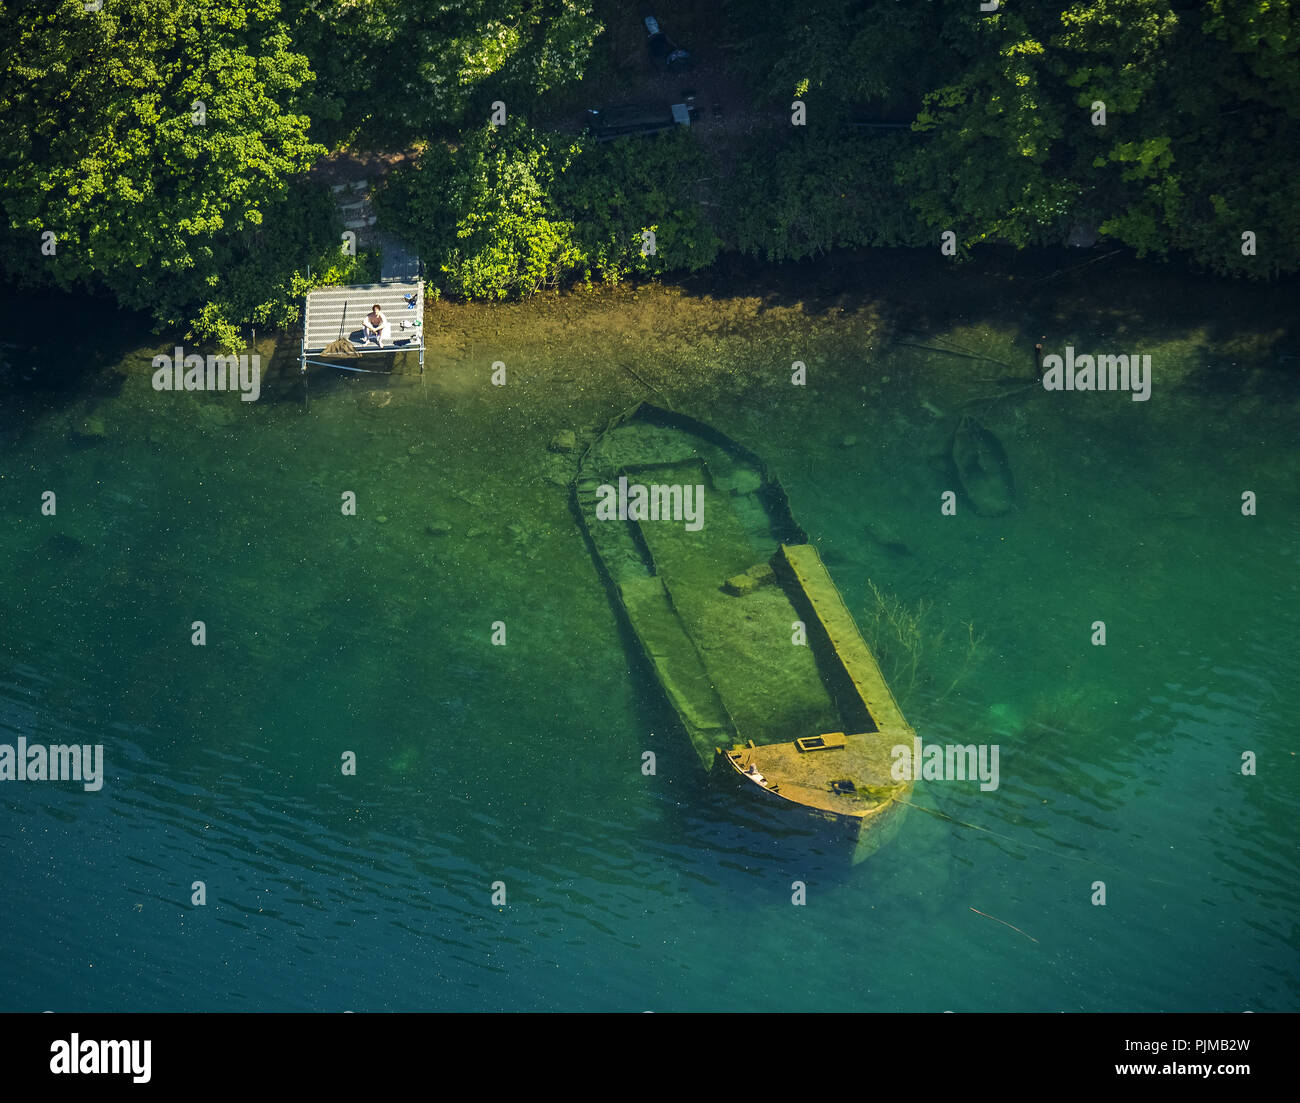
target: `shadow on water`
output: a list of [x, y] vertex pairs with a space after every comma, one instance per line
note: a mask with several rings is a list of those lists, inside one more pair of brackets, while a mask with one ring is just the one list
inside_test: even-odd
[[[994, 359], [1028, 381], [1038, 377], [1033, 345], [1042, 340], [1049, 350], [1066, 344], [1074, 334], [1105, 333], [1118, 353], [1125, 345], [1148, 345], [1170, 331], [1196, 333], [1194, 348], [1202, 354], [1191, 384], [1203, 394], [1295, 393], [1300, 386], [1300, 339], [1293, 307], [1300, 281], [1294, 278], [1257, 283], [1170, 270], [1169, 280], [1153, 279], [1151, 265], [1124, 252], [1102, 247], [1091, 250], [990, 248], [959, 267], [933, 250], [870, 250], [759, 268], [738, 258], [724, 258], [715, 271], [686, 278], [680, 284], [690, 295], [707, 300], [757, 298], [759, 315], [780, 308], [795, 308], [812, 317], [879, 312], [885, 331], [893, 335], [941, 333], [961, 326], [1004, 330], [1009, 316], [1024, 319], [1012, 339], [1013, 352], [968, 350], [967, 359]], [[1222, 352], [1239, 352], [1241, 371], [1235, 363], [1221, 363]], [[1206, 354], [1212, 346], [1220, 356], [1211, 362]], [[940, 348], [933, 351], [962, 355], [956, 350]]]
[[[116, 367], [140, 345], [140, 334], [147, 332], [151, 321], [145, 314], [121, 310], [111, 298], [57, 291], [5, 288], [0, 297], [0, 367], [0, 447], [12, 445], [41, 417], [64, 411], [91, 410], [98, 402], [118, 396], [127, 378]], [[71, 443], [76, 447], [88, 441], [74, 434]]]
[[147, 314], [122, 310], [111, 298], [49, 290], [17, 290], [6, 287], [0, 299], [0, 328], [6, 336], [0, 343], [0, 358], [6, 365], [0, 372], [0, 388], [19, 396], [43, 397], [52, 405], [78, 400], [88, 393], [101, 397], [113, 396], [121, 389], [122, 377], [113, 369], [140, 344], [141, 334], [149, 332], [150, 320]]

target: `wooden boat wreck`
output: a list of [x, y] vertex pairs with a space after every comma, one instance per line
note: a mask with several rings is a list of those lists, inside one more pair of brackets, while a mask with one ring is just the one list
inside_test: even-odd
[[710, 776], [828, 838], [859, 862], [895, 834], [912, 784], [891, 777], [892, 747], [913, 744], [914, 736], [814, 546], [791, 516], [785, 491], [757, 456], [705, 424], [644, 402], [611, 422], [584, 453], [574, 482], [575, 504], [610, 588]]
[[1015, 485], [1011, 466], [1001, 442], [993, 433], [971, 416], [962, 417], [955, 431], [951, 447], [952, 465], [962, 490], [975, 511], [982, 516], [1001, 516], [1011, 511], [1015, 502]]

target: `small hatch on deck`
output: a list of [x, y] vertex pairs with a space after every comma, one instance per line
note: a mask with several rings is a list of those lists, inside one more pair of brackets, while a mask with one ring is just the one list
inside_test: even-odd
[[799, 750], [805, 752], [826, 749], [842, 748], [846, 746], [846, 738], [844, 733], [837, 732], [798, 738], [795, 743]]
[[847, 779], [835, 780], [830, 782], [830, 787], [833, 792], [841, 794], [852, 794], [857, 792], [856, 787], [852, 781]]

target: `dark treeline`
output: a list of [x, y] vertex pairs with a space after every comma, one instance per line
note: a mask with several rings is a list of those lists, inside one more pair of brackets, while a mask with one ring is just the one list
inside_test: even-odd
[[[1300, 244], [1300, 39], [1289, 0], [1012, 0], [985, 14], [976, 0], [732, 0], [721, 7], [664, 2], [655, 12], [665, 24], [694, 33], [698, 54], [746, 90], [749, 112], [763, 123], [742, 139], [710, 140], [699, 126], [599, 144], [579, 129], [581, 106], [597, 95], [636, 100], [649, 58], [607, 48], [613, 37], [644, 44], [639, 4], [574, 0], [466, 0], [434, 6], [408, 0], [110, 0], [0, 2], [0, 254], [6, 279], [110, 292], [126, 307], [149, 310], [159, 325], [230, 345], [246, 325], [289, 326], [309, 281], [361, 278], [364, 260], [339, 256], [340, 226], [327, 188], [309, 183], [308, 170], [334, 149], [423, 150], [418, 159], [389, 177], [375, 200], [382, 221], [420, 249], [432, 287], [451, 296], [505, 298], [568, 282], [704, 270], [726, 251], [775, 261], [813, 258], [835, 249], [907, 245], [935, 248], [950, 230], [959, 256], [985, 243], [1062, 244], [1072, 232], [1224, 274], [1260, 279], [1296, 271]], [[851, 126], [859, 118], [905, 119], [910, 129], [871, 131]], [[492, 103], [508, 105], [507, 125], [490, 125]], [[806, 126], [791, 124], [796, 99], [805, 106]]]

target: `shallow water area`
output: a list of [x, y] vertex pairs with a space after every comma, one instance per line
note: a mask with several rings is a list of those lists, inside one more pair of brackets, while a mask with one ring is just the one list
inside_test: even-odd
[[[575, 292], [508, 306], [431, 305], [424, 375], [403, 356], [388, 377], [311, 370], [305, 402], [292, 338], [262, 339], [263, 396], [154, 391], [150, 358], [174, 346], [126, 318], [96, 345], [100, 360], [40, 358], [38, 381], [8, 378], [1, 429], [0, 743], [104, 744], [104, 789], [54, 782], [0, 783], [0, 915], [12, 964], [0, 985], [2, 1010], [1296, 1010], [1297, 779], [1300, 388], [1278, 289], [1244, 289], [1135, 265], [1085, 280], [1007, 266], [956, 274], [889, 256], [853, 272], [785, 270], [695, 284]], [[607, 420], [645, 397], [710, 423], [764, 458], [867, 636], [895, 636], [885, 668], [908, 720], [926, 742], [1000, 745], [1000, 786], [921, 781], [899, 836], [864, 865], [847, 870], [707, 788], [692, 750], [603, 587], [569, 497], [578, 455]], [[1051, 348], [1152, 355], [1152, 395], [1044, 391], [1032, 359], [1041, 334]], [[1015, 476], [1015, 506], [1002, 517], [976, 516], [955, 485], [948, 449], [962, 414], [976, 416], [1002, 443]]]

